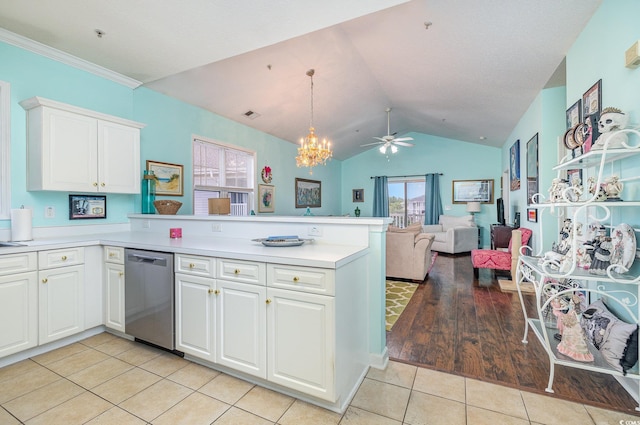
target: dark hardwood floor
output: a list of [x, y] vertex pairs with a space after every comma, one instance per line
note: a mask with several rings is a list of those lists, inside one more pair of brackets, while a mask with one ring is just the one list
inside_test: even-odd
[[[479, 277], [475, 280], [469, 254], [451, 255], [439, 254], [429, 277], [421, 284], [394, 326], [387, 334], [387, 345], [391, 359], [450, 373], [595, 406], [640, 415], [635, 409], [638, 405], [635, 401], [612, 376], [568, 367], [555, 366], [554, 394], [545, 393], [549, 375], [549, 359], [541, 344], [530, 330], [527, 344], [522, 343], [524, 320], [517, 292], [501, 292], [496, 279], [489, 270], [480, 270]], [[533, 312], [533, 295], [524, 295], [528, 310]]]

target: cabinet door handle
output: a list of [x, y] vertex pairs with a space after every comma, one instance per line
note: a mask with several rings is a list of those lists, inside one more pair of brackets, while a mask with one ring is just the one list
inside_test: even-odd
[[191, 269], [193, 269], [195, 266], [195, 264], [191, 263], [190, 263], [188, 267]]
[[66, 261], [67, 260], [67, 256], [64, 256], [64, 254], [61, 258], [62, 261]]
[[110, 259], [111, 258], [115, 257], [116, 254], [112, 252], [111, 251], [108, 255]]
[[101, 183], [101, 187], [105, 187], [105, 183], [103, 183], [105, 182]]
[[293, 282], [296, 283], [298, 283], [300, 279], [298, 278], [300, 277], [294, 276], [293, 278]]
[[235, 269], [234, 272], [234, 274], [238, 275], [239, 273], [240, 275], [240, 270], [239, 269]]
[[217, 289], [214, 291], [215, 295], [219, 295], [220, 294], [220, 290]]
[[95, 181], [93, 184], [94, 187], [97, 187], [98, 185], [97, 181], [96, 183]]
[[265, 302], [267, 303], [265, 304], [269, 304], [273, 301], [272, 300], [267, 298]]
[[49, 281], [48, 280], [47, 278], [43, 278], [42, 281], [43, 284], [45, 284]]
[[124, 274], [124, 272], [119, 272], [119, 276], [122, 277]]
[[214, 293], [214, 289], [211, 289], [211, 287], [208, 291], [209, 294]]

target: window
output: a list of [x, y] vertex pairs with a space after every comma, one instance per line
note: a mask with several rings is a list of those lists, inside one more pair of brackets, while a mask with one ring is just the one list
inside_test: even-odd
[[10, 126], [10, 85], [6, 82], [0, 81], [0, 219], [10, 219]]
[[194, 215], [208, 215], [208, 198], [230, 198], [231, 208], [231, 215], [246, 216], [253, 209], [255, 165], [255, 153], [202, 138], [193, 138], [193, 161]]
[[423, 223], [425, 212], [425, 179], [412, 179], [410, 180], [389, 180], [388, 184], [389, 194], [389, 211], [390, 215], [393, 220], [393, 225], [403, 228], [415, 223]]

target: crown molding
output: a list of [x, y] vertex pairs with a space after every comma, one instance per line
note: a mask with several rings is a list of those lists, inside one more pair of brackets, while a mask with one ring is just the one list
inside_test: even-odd
[[0, 41], [21, 48], [62, 63], [112, 81], [130, 88], [135, 89], [144, 83], [85, 60], [17, 34], [0, 27]]

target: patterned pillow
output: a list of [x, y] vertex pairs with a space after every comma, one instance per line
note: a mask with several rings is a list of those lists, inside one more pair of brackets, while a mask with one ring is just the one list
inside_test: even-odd
[[621, 363], [624, 358], [627, 344], [631, 335], [637, 328], [637, 324], [629, 324], [619, 319], [612, 313], [608, 309], [601, 299], [593, 303], [587, 308], [582, 315], [581, 322], [582, 327], [588, 339], [600, 352], [608, 363], [619, 372], [624, 372]]

